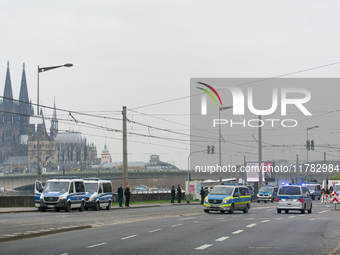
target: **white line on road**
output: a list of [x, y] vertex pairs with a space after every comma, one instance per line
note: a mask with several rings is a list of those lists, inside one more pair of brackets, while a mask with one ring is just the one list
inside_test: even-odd
[[106, 243], [99, 243], [101, 244], [97, 244], [86, 247], [88, 248], [92, 248], [103, 245], [108, 244]]
[[293, 218], [297, 216], [295, 216], [290, 216], [287, 218]]
[[255, 218], [246, 218], [243, 220], [253, 220]]
[[215, 240], [216, 241], [223, 241], [229, 238], [229, 236], [225, 236], [227, 237], [222, 237]]
[[264, 221], [260, 221], [263, 223], [269, 222], [271, 220], [262, 220]]
[[312, 219], [308, 219], [311, 220], [316, 220], [314, 218]]
[[231, 233], [234, 234], [238, 234], [244, 231], [245, 230], [238, 230], [234, 232]]
[[246, 227], [250, 228], [251, 227], [258, 225], [254, 223], [254, 224], [247, 225]]
[[184, 224], [175, 224], [177, 225], [173, 225], [170, 227], [175, 227], [183, 225]]
[[211, 244], [206, 244], [204, 245], [203, 245], [194, 249], [198, 250], [203, 250], [213, 245]]
[[160, 229], [157, 229], [149, 231], [149, 233], [151, 233], [156, 232], [162, 230]]
[[183, 220], [195, 219], [197, 217], [191, 217], [187, 218], [178, 219], [182, 221]]
[[329, 211], [327, 210], [325, 211], [317, 212], [320, 213], [324, 213]]
[[126, 237], [120, 239], [123, 240], [127, 239], [138, 236], [136, 235], [133, 235]]
[[276, 218], [276, 220], [280, 220], [284, 218]]
[[62, 253], [64, 254], [60, 254], [63, 255], [68, 255], [70, 253]]

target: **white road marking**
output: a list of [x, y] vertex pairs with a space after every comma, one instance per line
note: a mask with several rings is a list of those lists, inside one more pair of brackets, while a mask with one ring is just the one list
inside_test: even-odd
[[151, 233], [156, 232], [162, 230], [160, 229], [157, 229], [149, 231], [149, 233]]
[[133, 235], [126, 237], [120, 239], [123, 240], [131, 238], [138, 236], [136, 235]]
[[244, 231], [245, 230], [239, 230], [232, 232], [232, 234], [238, 234]]
[[311, 220], [316, 220], [314, 218], [312, 219], [308, 219]]
[[255, 218], [246, 218], [243, 220], [253, 220]]
[[103, 245], [108, 244], [106, 243], [99, 243], [101, 244], [97, 244], [86, 247], [88, 248], [92, 248]]
[[175, 227], [183, 225], [184, 224], [175, 224], [177, 225], [173, 225], [170, 227]]
[[63, 255], [68, 255], [70, 253], [62, 253], [64, 254], [60, 254]]
[[191, 217], [187, 218], [178, 219], [182, 221], [183, 220], [195, 219], [197, 217]]
[[203, 250], [213, 245], [211, 244], [206, 244], [204, 245], [203, 245], [194, 249], [198, 250]]
[[284, 218], [276, 218], [276, 220], [280, 220]]
[[260, 221], [263, 223], [269, 222], [271, 220], [262, 220], [264, 221]]
[[324, 213], [329, 211], [327, 210], [325, 211], [317, 212], [320, 213]]
[[305, 216], [306, 215], [302, 214], [300, 215], [298, 216], [301, 217]]
[[258, 225], [254, 223], [254, 224], [247, 225], [246, 227], [250, 228], [251, 227]]
[[290, 216], [287, 218], [293, 218], [297, 216], [295, 216]]
[[223, 241], [229, 238], [229, 236], [225, 236], [227, 237], [222, 237], [215, 240], [216, 241]]

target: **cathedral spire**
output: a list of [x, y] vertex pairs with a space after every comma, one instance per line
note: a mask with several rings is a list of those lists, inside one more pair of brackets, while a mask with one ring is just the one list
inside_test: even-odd
[[54, 102], [53, 115], [51, 121], [51, 125], [50, 130], [51, 134], [53, 129], [54, 131], [55, 138], [57, 136], [58, 132], [58, 121], [57, 117], [56, 104], [55, 99], [54, 97]]
[[25, 63], [23, 63], [23, 67], [21, 83], [19, 98], [19, 104], [24, 105], [26, 105], [28, 109], [28, 105], [29, 104], [24, 104], [29, 102], [28, 93], [26, 78], [25, 69]]
[[11, 81], [9, 66], [9, 61], [7, 61], [7, 68], [5, 84], [4, 92], [3, 97], [4, 97], [3, 101], [3, 105], [4, 109], [8, 110], [12, 110], [13, 102], [13, 97]]

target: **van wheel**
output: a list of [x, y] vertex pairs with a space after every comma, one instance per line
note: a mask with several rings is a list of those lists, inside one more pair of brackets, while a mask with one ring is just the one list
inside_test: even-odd
[[220, 213], [223, 214], [226, 212], [222, 210], [221, 209]]
[[249, 209], [249, 205], [247, 203], [246, 206], [244, 210], [243, 209], [243, 213], [248, 213]]
[[257, 199], [257, 203], [260, 203], [259, 199], [258, 201]]
[[46, 208], [44, 207], [40, 207], [40, 211], [43, 212], [47, 211], [46, 210]]
[[65, 212], [70, 212], [71, 206], [72, 205], [68, 202], [65, 209]]
[[267, 201], [264, 201], [264, 203], [267, 203]]
[[272, 204], [274, 202], [274, 198], [272, 198], [271, 201]]
[[230, 207], [229, 214], [233, 214], [234, 212], [234, 205], [233, 203]]
[[312, 213], [312, 205], [311, 203], [310, 210], [309, 208], [308, 213]]
[[58, 212], [60, 211], [60, 208], [55, 208], [55, 211]]
[[277, 209], [277, 213], [280, 214], [281, 214], [281, 210], [279, 209]]
[[79, 212], [83, 212], [84, 210], [84, 204], [85, 203], [81, 202], [81, 206], [79, 208]]
[[96, 211], [100, 209], [100, 202], [98, 201], [95, 206], [94, 210], [96, 210]]
[[205, 213], [209, 213], [209, 210], [204, 210]]
[[285, 210], [285, 213], [289, 213], [289, 210]]
[[88, 211], [88, 207], [84, 207], [85, 210]]
[[301, 214], [304, 214], [305, 213], [306, 205], [304, 205], [304, 209], [301, 210]]
[[106, 206], [106, 210], [110, 210], [111, 209], [111, 205], [112, 203], [110, 200], [109, 203], [107, 207]]

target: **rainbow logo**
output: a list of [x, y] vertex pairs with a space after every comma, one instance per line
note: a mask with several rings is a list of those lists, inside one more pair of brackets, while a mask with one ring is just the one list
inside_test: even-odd
[[[206, 115], [207, 113], [207, 105], [206, 94], [202, 94], [201, 107], [201, 113], [202, 115]], [[222, 106], [222, 102], [220, 97], [216, 90], [211, 86], [207, 84], [201, 82], [197, 82], [197, 83], [207, 87], [208, 88], [216, 95], [219, 101], [221, 106]], [[216, 100], [215, 99], [212, 93], [206, 89], [200, 87], [196, 87], [201, 90], [202, 90], [208, 94], [213, 100], [216, 106], [217, 106]]]

